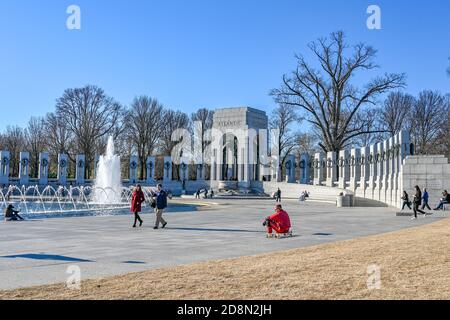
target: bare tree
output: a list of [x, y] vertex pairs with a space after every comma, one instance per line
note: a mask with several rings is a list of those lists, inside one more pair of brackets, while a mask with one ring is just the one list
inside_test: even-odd
[[18, 177], [19, 173], [19, 166], [20, 152], [26, 150], [26, 139], [24, 131], [21, 127], [17, 126], [8, 126], [3, 136], [2, 141], [3, 144], [1, 149], [6, 150], [10, 152], [10, 166], [11, 168], [10, 175], [14, 177]]
[[73, 151], [73, 138], [71, 132], [63, 119], [54, 113], [50, 113], [46, 115], [44, 122], [46, 136], [45, 138], [46, 148], [50, 153], [54, 155], [61, 154], [68, 154], [71, 158], [71, 160], [75, 160], [73, 158], [74, 149]]
[[415, 146], [415, 154], [430, 154], [435, 152], [435, 148], [439, 135], [448, 124], [448, 120], [449, 106], [448, 99], [438, 92], [427, 90], [420, 93], [418, 98], [411, 111], [410, 129], [412, 140]]
[[[159, 151], [161, 155], [165, 156], [169, 156], [172, 154], [172, 150], [182, 141], [172, 141], [172, 135], [175, 130], [180, 129], [190, 129], [190, 120], [188, 115], [180, 111], [166, 110], [164, 113], [164, 121], [165, 125], [163, 126], [162, 135], [159, 146]], [[179, 179], [178, 169], [180, 165], [174, 164], [173, 170], [174, 178]]]
[[321, 136], [321, 140], [319, 144], [324, 151], [338, 151], [346, 147], [357, 136], [367, 133], [365, 124], [355, 122], [357, 115], [365, 111], [369, 106], [374, 105], [378, 96], [390, 90], [404, 86], [405, 74], [387, 74], [375, 78], [363, 87], [359, 88], [352, 85], [350, 81], [359, 71], [370, 71], [379, 67], [373, 62], [376, 55], [376, 50], [364, 44], [358, 44], [352, 47], [352, 54], [347, 56], [348, 45], [346, 44], [343, 32], [336, 32], [331, 34], [329, 39], [321, 39], [310, 44], [309, 47], [319, 62], [318, 71], [301, 56], [297, 56], [298, 66], [291, 76], [284, 76], [281, 88], [273, 90], [272, 94], [279, 103], [299, 107], [306, 116], [307, 120], [318, 130]]
[[[64, 92], [63, 96], [57, 100], [56, 109], [56, 114], [66, 124], [69, 131], [74, 135], [76, 151], [84, 154], [88, 163], [93, 164], [95, 155], [99, 153], [101, 143], [108, 135], [112, 133], [120, 121], [123, 114], [121, 105], [112, 98], [107, 96], [101, 88], [89, 85], [82, 88], [68, 89]], [[87, 176], [90, 176], [91, 167], [87, 167]]]
[[445, 154], [450, 160], [450, 138], [449, 140], [450, 134], [450, 94], [447, 94], [445, 98], [446, 108], [447, 112], [446, 113], [446, 121], [444, 118], [443, 122], [446, 124], [440, 128], [442, 129], [440, 130], [436, 141], [434, 145], [434, 148], [437, 154]]
[[281, 179], [281, 173], [287, 157], [296, 146], [296, 136], [291, 127], [293, 124], [299, 121], [299, 118], [297, 114], [294, 106], [287, 104], [280, 104], [272, 113], [270, 122], [269, 124], [271, 129], [276, 129], [280, 131], [277, 138], [278, 148], [279, 167], [278, 170], [278, 179]]
[[190, 120], [187, 114], [180, 111], [166, 110], [163, 115], [165, 124], [162, 131], [162, 136], [160, 142], [159, 150], [161, 155], [167, 156], [171, 155], [172, 149], [179, 143], [176, 141], [172, 141], [172, 133], [177, 129], [183, 128], [188, 129], [190, 124]]
[[381, 108], [373, 108], [360, 113], [355, 116], [355, 122], [356, 126], [362, 128], [363, 133], [357, 136], [352, 139], [352, 146], [362, 147], [370, 145], [378, 142], [386, 137], [386, 130], [383, 126], [379, 119], [381, 118]]
[[409, 116], [413, 107], [415, 103], [415, 98], [411, 95], [400, 92], [395, 92], [390, 94], [385, 101], [383, 107], [380, 111], [380, 120], [381, 124], [390, 135], [393, 136], [398, 133], [402, 130], [408, 127]]
[[126, 113], [125, 120], [126, 134], [136, 151], [139, 158], [140, 166], [140, 174], [139, 179], [143, 180], [146, 170], [146, 158], [152, 155], [162, 134], [163, 128], [166, 124], [163, 120], [163, 107], [157, 100], [147, 96], [140, 96], [135, 98], [131, 105], [131, 107]]
[[212, 128], [213, 124], [213, 118], [214, 112], [211, 110], [205, 108], [201, 108], [191, 115], [191, 121], [194, 125], [194, 123], [200, 123], [200, 128], [192, 128], [197, 131], [196, 134], [200, 140], [201, 144], [201, 151], [204, 156], [208, 146], [210, 144], [210, 137], [207, 137], [207, 132]]
[[314, 154], [318, 151], [317, 142], [318, 144], [318, 139], [316, 135], [306, 132], [304, 133], [300, 133], [296, 135], [295, 139], [296, 147], [295, 147], [298, 153], [298, 155], [305, 154], [313, 155]]
[[25, 133], [28, 150], [30, 153], [30, 175], [37, 178], [39, 170], [39, 157], [40, 153], [44, 151], [45, 147], [45, 137], [46, 139], [45, 130], [45, 124], [43, 119], [41, 118], [32, 117], [29, 121]]

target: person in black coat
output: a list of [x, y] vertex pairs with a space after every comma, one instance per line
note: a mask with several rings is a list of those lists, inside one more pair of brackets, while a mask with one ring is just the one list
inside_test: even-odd
[[450, 194], [446, 191], [448, 190], [444, 190], [443, 194], [443, 198], [441, 198], [440, 203], [432, 210], [443, 210], [445, 204], [450, 204]]
[[282, 198], [281, 200], [281, 190], [282, 189], [278, 188], [275, 195], [276, 199], [276, 202], [281, 202]]
[[415, 186], [415, 192], [413, 201], [413, 205], [414, 217], [413, 219], [417, 219], [417, 211], [425, 216], [426, 216], [426, 213], [422, 210], [419, 208], [422, 203], [422, 194], [421, 190], [419, 186]]
[[6, 221], [17, 221], [19, 220], [23, 221], [24, 219], [19, 215], [19, 211], [15, 210], [14, 206], [10, 204], [6, 209], [5, 212], [4, 217]]
[[412, 209], [411, 206], [411, 202], [410, 202], [408, 193], [405, 191], [404, 190], [403, 195], [401, 198], [403, 201], [402, 209], [403, 211], [406, 205], [410, 210]]

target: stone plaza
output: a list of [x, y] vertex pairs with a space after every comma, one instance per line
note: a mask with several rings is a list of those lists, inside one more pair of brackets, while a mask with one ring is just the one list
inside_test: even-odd
[[[369, 146], [336, 152], [294, 155], [287, 155], [284, 165], [280, 166], [276, 147], [269, 143], [277, 132], [268, 130], [268, 118], [264, 111], [246, 107], [219, 109], [214, 115], [210, 153], [198, 158], [163, 156], [163, 172], [157, 172], [157, 157], [146, 158], [146, 181], [137, 180], [137, 156], [130, 157], [129, 176], [122, 183], [128, 186], [141, 182], [147, 189], [161, 182], [176, 196], [170, 203], [167, 219], [170, 226], [165, 230], [155, 231], [150, 228], [155, 218], [150, 207], [144, 206], [144, 227], [136, 230], [129, 227], [131, 219], [124, 200], [116, 215], [78, 216], [51, 215], [36, 216], [22, 223], [0, 223], [0, 231], [8, 241], [0, 242], [0, 290], [65, 282], [72, 267], [80, 268], [82, 279], [99, 278], [133, 272], [212, 260], [239, 257], [315, 245], [388, 232], [410, 227], [411, 220], [396, 216], [402, 191], [411, 192], [416, 184], [428, 189], [431, 203], [436, 204], [443, 189], [448, 188], [450, 180], [450, 166], [445, 156], [414, 156], [407, 132], [402, 132], [387, 140]], [[58, 157], [58, 175], [56, 179], [49, 179], [50, 158], [48, 153], [41, 153], [39, 161], [39, 177], [30, 179], [29, 152], [20, 152], [19, 177], [10, 177], [10, 153], [0, 150], [0, 183], [4, 185], [0, 200], [2, 207], [7, 206], [12, 194], [14, 203], [51, 201], [76, 203], [74, 198], [67, 199], [75, 189], [87, 188], [94, 182], [85, 178], [86, 163], [84, 155], [76, 155], [75, 177], [68, 178], [69, 156], [61, 153]], [[294, 237], [277, 241], [266, 239], [262, 221], [273, 212], [274, 202], [269, 196], [280, 187], [283, 193], [283, 206], [291, 215]], [[215, 199], [192, 200], [192, 193], [201, 188], [215, 190]], [[352, 208], [336, 208], [337, 197], [342, 194], [352, 195]], [[42, 198], [27, 195], [27, 190], [38, 190], [53, 185], [54, 193]], [[446, 212], [441, 212], [416, 221], [414, 225], [421, 225], [445, 218]], [[303, 190], [311, 192], [307, 202], [299, 202], [298, 197]], [[11, 184], [24, 192], [19, 196], [11, 191]], [[178, 178], [174, 179], [174, 169], [179, 170]]]
[[[411, 227], [411, 220], [395, 216], [395, 208], [336, 208], [334, 204], [314, 201], [302, 203], [292, 200], [285, 201], [283, 205], [291, 216], [295, 237], [280, 240], [266, 239], [264, 229], [261, 224], [264, 218], [273, 211], [274, 202], [270, 200], [231, 200], [203, 200], [196, 210], [169, 213], [166, 217], [169, 223], [167, 230], [153, 231], [154, 214], [150, 214], [150, 208], [144, 207], [144, 227], [136, 230], [131, 228], [131, 215], [37, 219], [15, 224], [0, 222], [0, 231], [7, 241], [0, 242], [0, 289], [10, 289], [57, 283], [65, 283], [70, 276], [69, 269], [74, 266], [80, 268], [82, 280], [118, 275], [158, 268], [162, 268], [198, 262], [252, 255], [310, 246], [388, 232]], [[414, 225], [421, 225], [440, 220], [448, 216], [444, 212], [416, 221]]]

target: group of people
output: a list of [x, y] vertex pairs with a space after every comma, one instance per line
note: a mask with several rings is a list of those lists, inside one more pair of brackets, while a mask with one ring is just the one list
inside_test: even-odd
[[[422, 191], [419, 186], [415, 186], [415, 192], [412, 201], [409, 198], [409, 194], [404, 190], [403, 195], [401, 198], [403, 200], [402, 211], [407, 207], [411, 210], [411, 208], [414, 212], [414, 217], [411, 219], [417, 219], [418, 213], [420, 213], [426, 217], [426, 212], [423, 210], [426, 208], [429, 210], [431, 210], [429, 203], [429, 194], [426, 188]], [[442, 194], [442, 198], [441, 198], [439, 203], [433, 210], [443, 210], [445, 204], [450, 204], [450, 196], [446, 189]]]
[[310, 193], [306, 190], [304, 190], [301, 194], [299, 198], [299, 201], [302, 202], [306, 201], [306, 199], [310, 197]]
[[212, 188], [209, 192], [208, 189], [198, 189], [196, 193], [195, 194], [195, 198], [197, 199], [201, 199], [201, 195], [203, 192], [204, 196], [204, 199], [208, 199], [209, 196], [212, 199], [214, 196], [214, 192]]
[[[152, 196], [150, 200], [150, 206], [155, 209], [156, 216], [156, 220], [154, 230], [159, 229], [160, 224], [163, 229], [167, 226], [167, 222], [164, 220], [163, 215], [164, 210], [167, 208], [167, 203], [168, 193], [164, 190], [162, 185], [158, 184], [156, 191], [152, 192]], [[131, 206], [130, 210], [134, 215], [134, 221], [133, 228], [136, 228], [138, 222], [139, 222], [139, 226], [143, 226], [143, 221], [139, 214], [142, 212], [142, 204], [146, 201], [141, 185], [137, 185], [134, 190], [131, 199]]]
[[[274, 192], [272, 196], [278, 204], [282, 202], [282, 192], [280, 188], [278, 188], [277, 191]], [[306, 199], [310, 197], [310, 193], [306, 190], [302, 191], [299, 197], [299, 201], [302, 202], [306, 201]]]

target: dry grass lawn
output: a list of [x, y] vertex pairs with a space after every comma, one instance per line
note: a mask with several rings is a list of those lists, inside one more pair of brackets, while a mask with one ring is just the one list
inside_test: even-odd
[[[63, 285], [54, 285], [0, 292], [0, 299], [450, 299], [450, 218], [428, 225], [381, 235], [269, 254], [181, 266], [177, 267], [130, 274], [103, 279], [83, 281], [80, 291], [69, 290]], [[368, 276], [367, 269], [372, 263], [381, 267], [381, 290], [368, 290], [367, 285]]]

